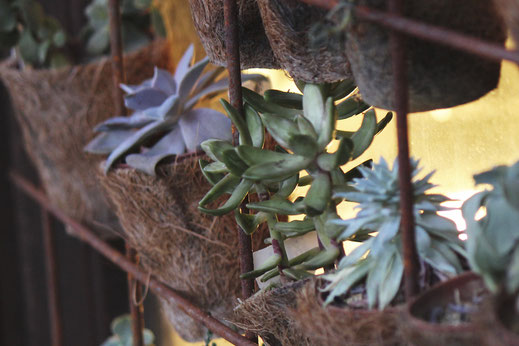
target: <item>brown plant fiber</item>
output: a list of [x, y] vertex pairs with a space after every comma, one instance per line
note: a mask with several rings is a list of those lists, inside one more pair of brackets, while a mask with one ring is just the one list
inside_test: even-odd
[[287, 71], [290, 76], [296, 80], [315, 83], [330, 82], [351, 78], [351, 72], [349, 63], [347, 59], [344, 44], [336, 39], [330, 39], [327, 44], [316, 47], [312, 47], [309, 41], [308, 32], [312, 25], [324, 19], [327, 11], [313, 6], [307, 5], [298, 0], [258, 0], [261, 13], [266, 32], [275, 55], [281, 67]]
[[[0, 76], [8, 88], [22, 132], [26, 149], [37, 168], [45, 189], [51, 201], [75, 219], [99, 230], [104, 230], [104, 235], [113, 235], [108, 229], [118, 228], [117, 219], [112, 212], [100, 186], [95, 177], [98, 161], [96, 156], [84, 153], [83, 148], [95, 135], [92, 130], [95, 125], [115, 115], [113, 96], [112, 67], [109, 59], [105, 58], [98, 62], [52, 70], [36, 70], [32, 69], [18, 70], [5, 65], [0, 67]], [[125, 71], [128, 83], [137, 83], [153, 74], [153, 66], [167, 66], [167, 47], [160, 41], [135, 53], [125, 56]]]
[[[238, 9], [239, 29], [239, 41], [241, 68], [278, 68], [279, 66], [275, 58], [265, 33], [258, 6], [255, 0], [237, 0]], [[189, 0], [192, 15], [195, 27], [208, 56], [213, 64], [223, 66], [227, 66], [224, 22], [223, 0]]]
[[500, 12], [505, 21], [517, 47], [519, 43], [519, 0], [493, 0], [496, 6]]
[[296, 299], [297, 293], [304, 285], [303, 280], [280, 287], [272, 289], [268, 291], [260, 291], [253, 296], [241, 303], [235, 310], [232, 322], [242, 329], [256, 333], [262, 337], [270, 346], [282, 345], [286, 346], [313, 345], [294, 322], [292, 310], [296, 308]]
[[305, 335], [310, 338], [312, 345], [334, 346], [353, 345], [369, 346], [373, 345], [403, 345], [404, 343], [398, 332], [399, 308], [390, 308], [383, 311], [375, 310], [357, 310], [337, 307], [330, 305], [324, 307], [319, 293], [316, 287], [315, 281], [308, 282], [297, 296], [297, 308], [294, 314], [294, 319], [299, 328], [304, 331]]
[[[409, 111], [416, 112], [452, 107], [476, 100], [495, 88], [498, 83], [500, 72], [500, 63], [492, 61], [458, 50], [416, 38], [406, 37], [408, 70], [407, 75], [409, 86]], [[364, 101], [371, 105], [386, 109], [395, 109], [394, 101], [393, 70], [389, 39], [389, 30], [373, 23], [354, 18], [351, 22], [348, 30], [347, 51], [354, 77]], [[405, 16], [425, 23], [445, 28], [501, 45], [505, 42], [506, 36], [501, 19], [490, 0], [405, 0]], [[358, 4], [385, 10], [386, 0], [360, 0]]]
[[[198, 202], [210, 188], [198, 167], [198, 157], [183, 160], [173, 164], [161, 164], [157, 170], [157, 176], [153, 177], [130, 168], [120, 168], [113, 170], [106, 175], [99, 171], [102, 183], [115, 206], [127, 240], [140, 253], [142, 266], [217, 318], [222, 318], [231, 312], [241, 293], [237, 230], [232, 213], [222, 217], [213, 217], [198, 211]], [[170, 321], [182, 338], [188, 341], [200, 341], [206, 336], [206, 329], [178, 310], [172, 303], [163, 301], [163, 308]], [[261, 232], [256, 232], [253, 238], [253, 248], [257, 249], [261, 246], [263, 239]]]

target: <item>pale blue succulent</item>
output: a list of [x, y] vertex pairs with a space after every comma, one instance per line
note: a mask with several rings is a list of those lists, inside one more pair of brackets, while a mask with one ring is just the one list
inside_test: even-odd
[[[98, 125], [94, 130], [101, 133], [84, 148], [88, 152], [98, 154], [109, 154], [105, 166], [105, 174], [118, 161], [124, 158], [127, 164], [138, 170], [155, 176], [156, 164], [169, 157], [198, 150], [203, 141], [212, 138], [231, 140], [231, 122], [223, 113], [207, 108], [193, 108], [204, 97], [212, 97], [228, 89], [228, 78], [215, 81], [224, 69], [217, 69], [202, 73], [209, 62], [207, 57], [192, 65], [194, 47], [191, 45], [181, 59], [173, 76], [166, 70], [155, 68], [154, 76], [138, 85], [120, 85], [126, 93], [125, 106], [135, 112], [129, 117], [120, 116], [114, 117]], [[244, 75], [242, 80], [264, 80], [265, 77], [258, 75]]]

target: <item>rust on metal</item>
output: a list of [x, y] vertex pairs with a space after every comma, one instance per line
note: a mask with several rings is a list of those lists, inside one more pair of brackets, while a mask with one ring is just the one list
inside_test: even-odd
[[[356, 5], [352, 5], [354, 9], [356, 17], [365, 20], [377, 23], [390, 29], [425, 40], [448, 46], [463, 51], [491, 60], [499, 61], [506, 60], [519, 64], [519, 51], [515, 50], [509, 50], [497, 44], [493, 43], [477, 38], [448, 29], [420, 22], [412, 19], [406, 18], [399, 14], [389, 13], [364, 6]], [[299, 0], [308, 4], [318, 6], [327, 9], [331, 9], [340, 1], [336, 0]]]
[[45, 255], [46, 277], [48, 304], [51, 329], [51, 344], [54, 346], [63, 346], [63, 328], [62, 311], [59, 296], [59, 281], [56, 254], [55, 237], [52, 219], [47, 210], [42, 209], [41, 210], [41, 215], [43, 230], [43, 238]]
[[121, 29], [121, 22], [119, 0], [109, 0], [108, 7], [109, 5], [110, 40], [112, 63], [112, 69], [114, 89], [113, 90], [116, 109], [115, 109], [118, 115], [124, 115], [126, 114], [124, 105], [123, 92], [119, 85], [125, 82], [123, 54], [123, 49]]
[[159, 296], [172, 301], [186, 314], [202, 324], [217, 335], [236, 345], [253, 346], [258, 344], [245, 338], [235, 331], [214, 318], [194, 304], [180, 293], [169, 287], [153, 276], [150, 278], [149, 273], [145, 272], [137, 265], [129, 260], [122, 254], [110, 246], [92, 231], [67, 215], [61, 210], [53, 205], [43, 192], [39, 190], [32, 184], [18, 174], [12, 173], [9, 175], [15, 185], [32, 198], [43, 208], [54, 215], [58, 220], [71, 227], [75, 230], [75, 235], [82, 241], [88, 244], [101, 254], [123, 270], [132, 274], [134, 278], [142, 283], [147, 283], [150, 289]]
[[[231, 105], [236, 108], [243, 118], [244, 117], [241, 84], [241, 78], [238, 24], [239, 24], [237, 4], [235, 0], [224, 0], [225, 36], [225, 41], [227, 60], [227, 67], [229, 74], [229, 93]], [[237, 229], [239, 240], [239, 250], [241, 273], [252, 271], [254, 268], [253, 264], [251, 236], [246, 234], [238, 225]], [[254, 292], [254, 279], [241, 280], [242, 288], [242, 295], [244, 299], [250, 297]], [[234, 142], [237, 143], [237, 130], [233, 129]], [[244, 213], [249, 212], [243, 204], [240, 209]]]
[[[397, 130], [400, 200], [402, 242], [404, 263], [404, 281], [406, 298], [409, 299], [418, 293], [418, 285], [419, 263], [415, 240], [413, 209], [413, 191], [409, 147], [407, 114], [408, 116], [408, 90], [406, 37], [400, 33], [393, 30], [390, 33], [390, 44], [393, 72], [393, 79], [395, 103], [397, 116]], [[404, 0], [388, 0], [388, 11], [398, 15], [403, 13], [404, 5]]]

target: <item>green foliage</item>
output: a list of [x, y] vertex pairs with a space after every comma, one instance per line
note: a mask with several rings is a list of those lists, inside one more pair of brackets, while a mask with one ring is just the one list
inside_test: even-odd
[[[467, 252], [470, 265], [473, 271], [481, 275], [490, 292], [497, 293], [504, 288], [510, 294], [515, 294], [519, 289], [519, 166], [519, 162], [512, 166], [499, 166], [489, 171], [474, 176], [476, 184], [488, 184], [493, 188], [476, 194], [466, 201], [463, 206], [463, 215], [467, 223]], [[484, 217], [477, 219], [477, 211], [487, 213]]]
[[[120, 85], [126, 93], [124, 104], [135, 112], [129, 117], [114, 117], [98, 125], [95, 130], [101, 133], [85, 147], [85, 151], [96, 154], [109, 154], [105, 167], [105, 172], [109, 171], [115, 163], [124, 159], [129, 166], [154, 176], [157, 164], [170, 157], [188, 152], [194, 152], [200, 147], [200, 143], [209, 138], [231, 139], [231, 125], [229, 120], [223, 113], [207, 108], [195, 108], [196, 104], [203, 98], [216, 96], [227, 90], [229, 81], [225, 78], [216, 80], [224, 70], [220, 68], [203, 72], [209, 61], [205, 58], [197, 63], [192, 64], [194, 49], [192, 44], [179, 62], [174, 75], [164, 70], [155, 68], [154, 76], [139, 85]], [[243, 80], [265, 80], [263, 76], [250, 74], [243, 76]]]
[[[263, 96], [243, 88], [245, 120], [229, 104], [225, 104], [226, 111], [239, 132], [239, 143], [235, 147], [229, 141], [209, 140], [202, 143], [202, 147], [214, 163], [201, 162], [202, 171], [214, 186], [200, 202], [200, 211], [219, 216], [234, 211], [237, 221], [246, 233], [251, 234], [265, 221], [268, 225], [275, 254], [254, 271], [243, 274], [241, 278], [251, 278], [263, 275], [261, 280], [265, 281], [281, 273], [294, 280], [311, 275], [308, 271], [333, 264], [340, 254], [339, 246], [335, 240], [337, 226], [326, 223], [331, 218], [337, 218], [336, 207], [340, 200], [332, 198], [332, 192], [335, 186], [344, 184], [351, 179], [351, 172], [344, 172], [341, 167], [365, 151], [377, 133], [382, 130], [392, 116], [391, 112], [377, 125], [374, 109], [362, 114], [367, 108], [354, 92], [355, 87], [351, 81], [319, 85], [298, 83], [304, 95], [270, 90]], [[302, 235], [315, 230], [323, 247], [322, 251], [314, 250], [305, 255], [289, 260], [284, 249], [284, 240]], [[350, 136], [337, 137], [336, 124], [339, 116], [337, 110], [344, 102], [348, 102], [347, 113], [358, 110], [358, 115], [365, 117], [362, 127]], [[297, 187], [310, 185], [307, 195], [293, 202], [289, 197]], [[246, 205], [254, 214], [243, 213], [239, 206], [248, 194], [257, 196], [256, 201]], [[304, 214], [304, 221], [278, 222], [278, 216]], [[275, 149], [264, 147], [265, 130], [280, 145]], [[221, 197], [231, 194], [223, 205], [213, 210], [207, 206]], [[328, 145], [335, 139], [341, 140], [338, 149], [331, 152]], [[350, 95], [347, 99], [337, 106], [338, 100]], [[214, 181], [216, 173], [221, 175]], [[309, 175], [302, 177], [303, 171]]]
[[[123, 46], [126, 51], [131, 51], [145, 44], [150, 42], [154, 35], [164, 36], [164, 27], [159, 12], [152, 6], [152, 2], [147, 0], [123, 0], [121, 3], [121, 18], [123, 41]], [[89, 54], [96, 56], [108, 53], [110, 48], [109, 25], [108, 0], [94, 0], [85, 8], [85, 14], [88, 21], [84, 31], [86, 38], [86, 49]]]
[[67, 37], [57, 20], [46, 15], [42, 7], [38, 2], [29, 0], [0, 0], [0, 49], [5, 51], [15, 47], [17, 47], [19, 54], [25, 63], [29, 64], [35, 67], [60, 67], [66, 65], [69, 61], [63, 49], [66, 43]]
[[[131, 317], [129, 314], [127, 315], [120, 316], [114, 319], [111, 324], [111, 328], [113, 336], [109, 337], [106, 341], [101, 344], [101, 346], [133, 346], [133, 340], [131, 324]], [[144, 345], [149, 346], [153, 346], [155, 337], [151, 331], [147, 329], [143, 329], [143, 337]]]
[[[398, 167], [396, 160], [392, 170], [382, 158], [380, 162], [371, 169], [363, 167], [358, 168], [363, 177], [353, 179], [353, 190], [344, 192], [338, 191], [334, 193], [334, 197], [358, 203], [359, 212], [354, 218], [346, 220], [336, 219], [328, 222], [342, 228], [338, 235], [337, 240], [346, 240], [355, 237], [368, 237], [353, 252], [341, 260], [335, 273], [324, 275], [324, 279], [329, 282], [325, 289], [330, 292], [326, 301], [328, 303], [346, 294], [356, 284], [362, 282], [366, 285], [367, 301], [370, 308], [376, 306], [381, 309], [390, 304], [397, 294], [400, 287], [403, 274], [403, 256], [401, 247], [400, 224], [400, 200], [398, 178]], [[458, 256], [465, 254], [454, 223], [446, 218], [439, 216], [437, 212], [446, 209], [439, 204], [448, 200], [445, 196], [425, 193], [434, 186], [429, 182], [432, 172], [421, 179], [415, 178], [419, 172], [417, 161], [412, 160], [415, 228], [417, 249], [420, 260], [431, 267], [438, 277], [452, 276], [463, 271]]]

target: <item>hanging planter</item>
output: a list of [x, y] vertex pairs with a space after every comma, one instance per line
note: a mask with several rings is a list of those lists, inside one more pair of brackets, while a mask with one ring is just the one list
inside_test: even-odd
[[[351, 78], [350, 66], [346, 56], [343, 40], [330, 39], [317, 46], [311, 44], [308, 33], [313, 25], [324, 20], [326, 15], [327, 11], [314, 6], [307, 5], [297, 0], [258, 0], [258, 2], [266, 32], [275, 55], [281, 67], [287, 71], [290, 76], [296, 80], [315, 83], [330, 82]], [[332, 25], [329, 23], [324, 25]]]
[[[70, 216], [108, 235], [114, 235], [113, 230], [118, 228], [117, 219], [112, 212], [101, 188], [95, 177], [95, 172], [98, 161], [93, 155], [84, 155], [83, 148], [94, 136], [93, 128], [95, 124], [109, 118], [114, 113], [112, 71], [111, 60], [103, 59], [95, 63], [58, 69], [30, 69], [20, 70], [4, 65], [0, 68], [0, 76], [8, 88], [15, 110], [15, 114], [22, 131], [25, 147], [36, 166], [45, 189], [51, 201]], [[167, 63], [166, 47], [161, 41], [125, 57], [125, 72], [129, 82], [135, 82], [151, 72], [153, 65], [162, 65]]]
[[[409, 111], [416, 112], [451, 107], [474, 101], [495, 88], [499, 80], [500, 63], [484, 59], [477, 56], [430, 42], [408, 37], [406, 38], [408, 67], [407, 74], [409, 86]], [[389, 29], [354, 17], [350, 23], [347, 36], [347, 52], [353, 73], [363, 98], [367, 103], [386, 109], [394, 109], [393, 71], [389, 40]], [[456, 31], [501, 45], [503, 45], [506, 37], [500, 18], [491, 1], [483, 0], [437, 0], [433, 1], [405, 1], [405, 15], [409, 18]], [[385, 0], [360, 0], [359, 4], [385, 11]]]
[[389, 307], [383, 310], [363, 308], [355, 308], [330, 304], [325, 306], [323, 294], [319, 289], [322, 285], [322, 280], [307, 283], [297, 297], [297, 306], [294, 316], [299, 327], [312, 342], [312, 345], [344, 345], [348, 344], [363, 345], [401, 345], [402, 341], [398, 327], [400, 318], [401, 306]]
[[[241, 65], [241, 69], [252, 68], [277, 68], [278, 64], [275, 58], [264, 30], [263, 25], [256, 0], [241, 0], [237, 1], [238, 11], [239, 44]], [[227, 65], [225, 37], [224, 16], [224, 5], [222, 0], [189, 0], [194, 23], [199, 36], [208, 56], [213, 64], [223, 66]]]
[[258, 335], [271, 346], [280, 345], [312, 345], [308, 337], [306, 337], [300, 327], [295, 324], [295, 319], [293, 315], [293, 311], [296, 307], [296, 298], [298, 293], [304, 286], [307, 281], [298, 281], [286, 285], [257, 293], [243, 302], [235, 308], [232, 323], [244, 330], [252, 332]]
[[516, 44], [516, 46], [519, 41], [519, 2], [515, 0], [493, 0], [496, 6], [500, 12], [506, 23], [508, 28], [509, 29]]
[[[241, 295], [240, 281], [235, 279], [239, 276], [238, 238], [233, 216], [214, 218], [198, 211], [198, 202], [209, 187], [198, 167], [199, 156], [188, 155], [174, 163], [160, 165], [154, 177], [130, 167], [119, 167], [111, 171], [108, 175], [100, 174], [102, 183], [114, 204], [127, 240], [140, 254], [142, 266], [167, 284], [210, 313], [214, 317], [220, 319], [230, 314], [237, 300]], [[182, 338], [188, 341], [202, 341], [206, 335], [206, 329], [179, 310], [173, 303], [163, 300], [163, 308], [168, 318]], [[256, 237], [253, 248], [258, 249], [263, 239]]]
[[488, 293], [485, 289], [481, 278], [476, 274], [469, 272], [439, 284], [424, 293], [407, 305], [406, 316], [406, 323], [402, 324], [403, 333], [406, 339], [413, 344], [422, 345], [479, 345], [485, 338], [485, 332], [489, 332], [484, 326], [489, 323], [483, 323], [482, 300]]

